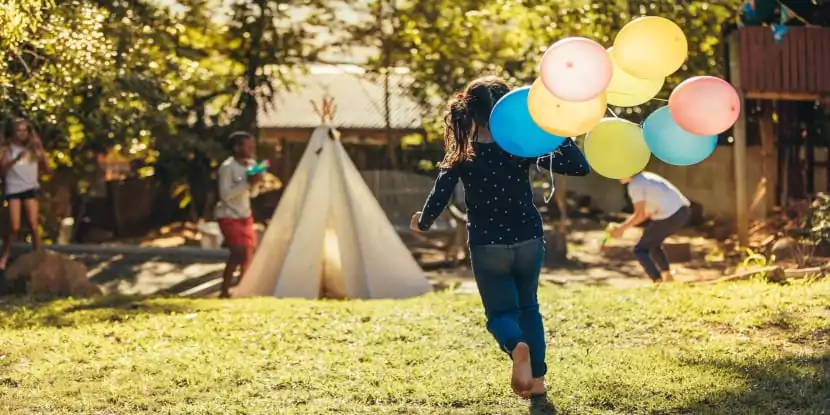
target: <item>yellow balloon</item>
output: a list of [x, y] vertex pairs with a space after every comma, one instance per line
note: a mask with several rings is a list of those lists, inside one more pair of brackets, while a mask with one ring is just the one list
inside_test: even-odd
[[646, 79], [637, 78], [626, 72], [617, 63], [613, 53], [613, 47], [608, 49], [608, 53], [613, 65], [613, 75], [609, 86], [607, 89], [607, 103], [619, 107], [634, 107], [646, 103], [660, 92], [664, 84], [664, 78]]
[[613, 179], [618, 179], [630, 177], [642, 171], [646, 166], [650, 158], [651, 153], [645, 141], [642, 129], [637, 125], [629, 121], [617, 118], [605, 118], [585, 137], [584, 148], [586, 158], [592, 170], [603, 176]]
[[634, 77], [645, 79], [665, 78], [675, 72], [682, 66], [688, 55], [688, 42], [681, 28], [673, 22], [665, 18], [654, 16], [646, 16], [634, 20], [624, 26], [617, 35], [614, 41], [614, 49], [613, 53], [620, 67]]
[[578, 136], [586, 133], [599, 123], [606, 111], [606, 100], [605, 92], [590, 100], [581, 102], [571, 102], [560, 99], [547, 90], [539, 77], [531, 87], [528, 97], [528, 107], [531, 118], [543, 131], [562, 137], [569, 137]]

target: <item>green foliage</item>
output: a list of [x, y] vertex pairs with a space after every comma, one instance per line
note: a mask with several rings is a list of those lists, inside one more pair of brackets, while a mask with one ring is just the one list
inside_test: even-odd
[[[510, 362], [488, 334], [478, 296], [447, 292], [406, 300], [346, 301], [275, 300], [270, 298], [227, 301], [174, 298], [107, 298], [85, 301], [65, 300], [35, 303], [20, 300], [0, 305], [0, 393], [6, 413], [90, 414], [95, 413], [189, 414], [243, 413], [248, 414], [527, 414], [526, 402], [513, 396], [508, 385]], [[607, 287], [541, 288], [540, 303], [547, 330], [550, 397], [563, 414], [822, 414], [830, 398], [828, 335], [830, 331], [830, 281], [807, 285], [774, 286], [757, 282], [714, 286], [671, 286], [623, 290]]]
[[33, 120], [60, 171], [77, 177], [80, 190], [88, 187], [87, 180], [96, 172], [95, 154], [114, 152], [133, 161], [140, 176], [153, 175], [179, 192], [174, 196], [185, 202], [191, 199], [191, 191], [203, 194], [214, 189], [210, 172], [227, 155], [222, 142], [234, 128], [255, 131], [260, 102], [268, 102], [274, 92], [290, 87], [292, 71], [313, 60], [328, 46], [315, 41], [315, 30], [336, 25], [330, 6], [336, 0], [238, 0], [224, 2], [231, 12], [222, 17], [218, 0], [177, 0], [170, 10], [154, 0], [28, 0], [17, 0], [0, 8], [0, 22], [14, 21], [14, 26], [0, 26], [0, 119], [21, 114]]
[[34, 32], [42, 21], [43, 13], [54, 5], [54, 0], [4, 0], [0, 7], [0, 54], [4, 54], [16, 51], [18, 45]]
[[[683, 28], [689, 42], [689, 59], [684, 67], [669, 79], [660, 97], [664, 99], [675, 85], [687, 77], [700, 74], [723, 75], [722, 51], [720, 47], [720, 23], [726, 21], [741, 1], [727, 0], [716, 3], [707, 1], [643, 0], [586, 2], [573, 0], [436, 0], [398, 2], [398, 11], [391, 19], [396, 30], [381, 32], [372, 23], [360, 33], [365, 38], [374, 39], [377, 44], [387, 44], [393, 63], [410, 68], [414, 81], [411, 88], [414, 95], [429, 111], [432, 118], [437, 118], [441, 103], [473, 79], [488, 74], [504, 76], [515, 86], [531, 84], [537, 74], [537, 65], [545, 49], [557, 40], [570, 36], [584, 36], [595, 40], [607, 47], [612, 45], [614, 36], [625, 23], [641, 15], [658, 15], [671, 19]], [[656, 100], [640, 108], [625, 109], [622, 115], [638, 123], [647, 112], [666, 103]], [[381, 56], [372, 63], [375, 68], [382, 68], [386, 63]], [[430, 125], [433, 136], [441, 129], [436, 121]], [[386, 0], [373, 0], [372, 6], [375, 10]]]
[[804, 227], [805, 233], [803, 241], [810, 245], [816, 246], [822, 243], [826, 243], [830, 241], [830, 195], [823, 193], [818, 193], [811, 204], [810, 214], [805, 220]]

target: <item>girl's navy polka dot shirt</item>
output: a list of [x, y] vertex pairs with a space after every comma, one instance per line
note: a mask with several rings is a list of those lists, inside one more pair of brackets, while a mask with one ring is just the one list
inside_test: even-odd
[[467, 207], [469, 246], [492, 245], [507, 245], [542, 237], [543, 231], [541, 215], [534, 204], [530, 180], [530, 168], [537, 165], [563, 175], [584, 176], [589, 173], [590, 168], [583, 154], [572, 140], [568, 139], [555, 152], [537, 159], [513, 156], [500, 148], [496, 143], [475, 143], [475, 157], [471, 160], [440, 171], [433, 188], [424, 206], [418, 225], [419, 229], [426, 231], [447, 206], [458, 180], [462, 181], [465, 191], [465, 199]]

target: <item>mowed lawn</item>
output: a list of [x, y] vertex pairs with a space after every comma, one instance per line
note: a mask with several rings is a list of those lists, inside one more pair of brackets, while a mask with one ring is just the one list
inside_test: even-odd
[[[0, 413], [41, 414], [527, 414], [527, 403], [512, 396], [508, 385], [509, 361], [494, 345], [485, 328], [479, 300], [475, 295], [445, 292], [405, 301], [196, 300], [165, 298], [124, 298], [38, 303], [4, 300], [0, 309]], [[542, 288], [541, 300], [548, 331], [551, 398], [563, 414], [830, 414], [830, 281], [782, 286], [754, 283], [713, 286], [672, 286], [619, 289], [600, 287]]]

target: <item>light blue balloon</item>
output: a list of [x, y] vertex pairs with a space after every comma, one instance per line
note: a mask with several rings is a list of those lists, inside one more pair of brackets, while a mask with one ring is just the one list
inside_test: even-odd
[[528, 96], [531, 86], [527, 86], [512, 91], [500, 99], [494, 107], [490, 117], [490, 132], [495, 142], [505, 151], [519, 157], [538, 157], [553, 151], [564, 142], [564, 138], [546, 132], [536, 125], [530, 115], [528, 105]]
[[669, 164], [680, 166], [687, 166], [699, 163], [712, 154], [717, 145], [718, 137], [696, 135], [683, 130], [671, 117], [668, 106], [664, 106], [658, 109], [648, 116], [643, 125], [644, 138], [647, 145], [655, 157]]

